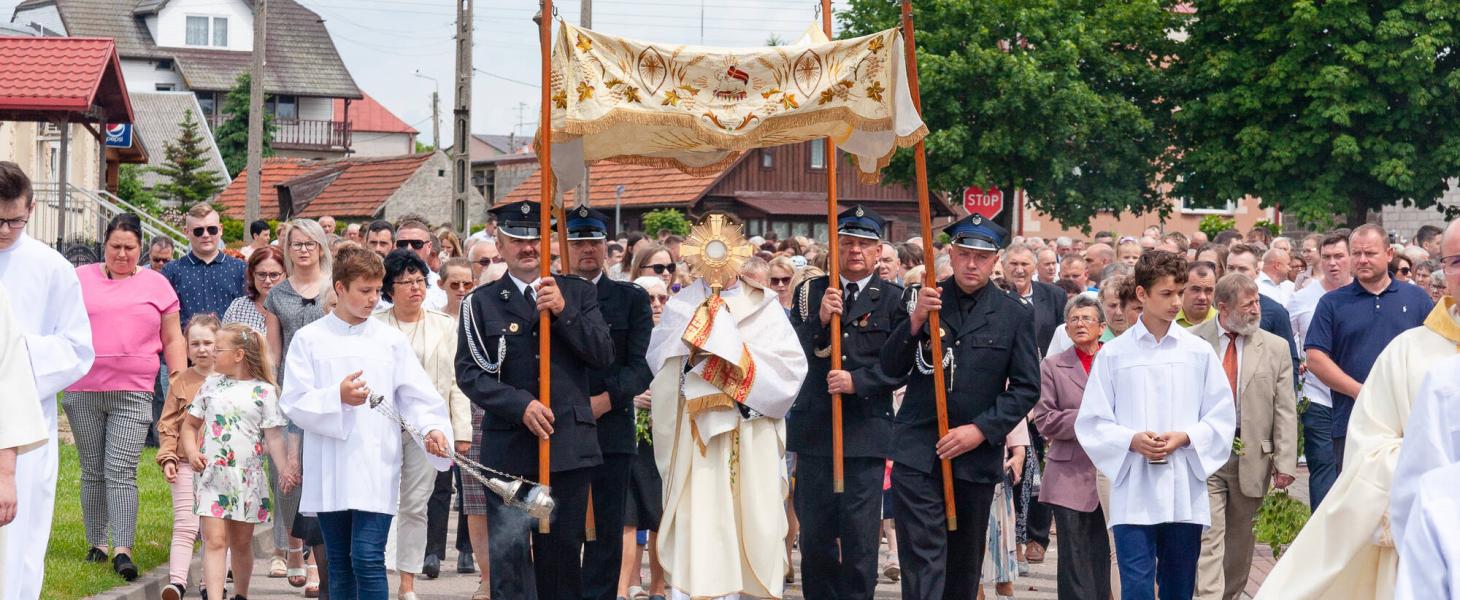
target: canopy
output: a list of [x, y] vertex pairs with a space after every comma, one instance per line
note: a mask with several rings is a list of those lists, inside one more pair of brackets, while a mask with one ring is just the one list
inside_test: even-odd
[[829, 41], [816, 29], [792, 45], [734, 49], [648, 43], [612, 36], [562, 23], [556, 40], [551, 73], [553, 168], [563, 190], [575, 187], [583, 180], [585, 162], [600, 160], [675, 167], [692, 174], [722, 170], [744, 150], [829, 138], [853, 156], [862, 177], [874, 180], [896, 148], [915, 145], [927, 132], [909, 93], [900, 31], [893, 29], [854, 39]]

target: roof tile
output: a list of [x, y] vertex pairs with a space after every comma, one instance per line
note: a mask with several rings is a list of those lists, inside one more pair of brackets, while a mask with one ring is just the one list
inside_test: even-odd
[[[401, 133], [416, 134], [420, 132], [407, 124], [369, 95], [362, 92], [363, 99], [350, 102], [348, 113], [352, 132], [392, 133]], [[333, 102], [333, 114], [341, 120], [346, 113], [345, 100], [337, 98]]]
[[[327, 162], [297, 158], [267, 158], [262, 169], [261, 183], [260, 214], [276, 215], [279, 209], [276, 186], [291, 184], [307, 176], [327, 171], [338, 171], [338, 175], [313, 198], [295, 198], [296, 203], [305, 203], [305, 207], [297, 216], [311, 218], [327, 215], [339, 217], [369, 218], [376, 214], [387, 200], [431, 158], [433, 154], [416, 154], [389, 158], [349, 159]], [[242, 218], [246, 196], [247, 172], [236, 177], [219, 197], [217, 202], [225, 207], [225, 215], [234, 218]]]
[[[623, 186], [622, 206], [688, 205], [699, 199], [720, 177], [721, 173], [706, 175], [691, 175], [671, 167], [659, 167], [601, 161], [592, 164], [589, 197], [594, 207], [614, 207], [617, 187]], [[538, 200], [541, 182], [540, 169], [516, 187], [499, 203], [508, 203], [526, 200]], [[564, 201], [569, 206], [576, 205], [576, 191], [570, 190], [564, 193]]]
[[[126, 122], [131, 121], [130, 104], [122, 92], [120, 66], [116, 58], [114, 43], [111, 39], [42, 37], [0, 37], [0, 90], [0, 109], [21, 110], [35, 109], [85, 111], [98, 101], [98, 94], [108, 94], [103, 100], [114, 100], [106, 106], [113, 115], [126, 113]], [[117, 90], [103, 90], [109, 70], [113, 70]]]

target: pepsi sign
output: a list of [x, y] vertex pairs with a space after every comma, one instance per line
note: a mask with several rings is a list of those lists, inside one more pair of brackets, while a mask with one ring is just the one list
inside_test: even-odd
[[106, 126], [105, 135], [105, 146], [109, 148], [131, 148], [133, 144], [133, 126], [130, 124], [111, 124]]

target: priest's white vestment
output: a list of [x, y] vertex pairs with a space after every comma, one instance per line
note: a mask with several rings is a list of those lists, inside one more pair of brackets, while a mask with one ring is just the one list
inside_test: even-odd
[[1391, 535], [1387, 510], [1396, 466], [1413, 402], [1429, 367], [1460, 352], [1460, 329], [1452, 298], [1447, 297], [1437, 304], [1422, 326], [1400, 334], [1379, 355], [1356, 400], [1347, 435], [1343, 470], [1331, 491], [1264, 582], [1255, 600], [1390, 600], [1393, 596], [1398, 557]]
[[[23, 335], [14, 317], [8, 295], [0, 285], [0, 388], [6, 392], [0, 395], [0, 412], [5, 415], [0, 421], [0, 449], [13, 449], [20, 455], [43, 448], [52, 435], [47, 427], [35, 389], [30, 360]], [[0, 526], [0, 548], [4, 545], [9, 531], [18, 527], [14, 523]], [[5, 564], [0, 563], [0, 589], [4, 589], [6, 579]], [[17, 480], [16, 492], [23, 491]]]
[[1412, 512], [1405, 527], [1405, 537], [1399, 545], [1400, 562], [1396, 584], [1395, 596], [1397, 600], [1448, 600], [1460, 598], [1460, 581], [1455, 568], [1460, 561], [1460, 495], [1460, 464], [1453, 464], [1430, 472], [1422, 477], [1418, 485]]
[[652, 336], [647, 362], [657, 374], [651, 386], [655, 457], [663, 480], [665, 505], [658, 538], [659, 557], [674, 599], [748, 598], [782, 598], [787, 560], [784, 543], [788, 527], [783, 506], [790, 486], [785, 464], [785, 417], [805, 377], [808, 365], [789, 320], [774, 294], [743, 282], [712, 299], [709, 287], [701, 279], [670, 300]]
[[42, 242], [23, 234], [9, 247], [0, 251], [0, 282], [9, 294], [13, 312], [29, 353], [34, 385], [48, 432], [48, 440], [45, 446], [17, 457], [16, 475], [19, 498], [17, 517], [4, 543], [5, 587], [0, 594], [6, 600], [32, 600], [40, 596], [45, 557], [52, 524], [58, 465], [56, 395], [89, 372], [94, 358], [90, 322], [83, 303], [81, 287], [73, 266], [61, 255]]
[[[1428, 371], [1414, 402], [1394, 475], [1389, 512], [1395, 548], [1403, 548], [1411, 511], [1420, 491], [1420, 481], [1430, 473], [1460, 461], [1460, 356], [1453, 356], [1433, 365]], [[1460, 534], [1460, 530], [1454, 530], [1450, 535]]]

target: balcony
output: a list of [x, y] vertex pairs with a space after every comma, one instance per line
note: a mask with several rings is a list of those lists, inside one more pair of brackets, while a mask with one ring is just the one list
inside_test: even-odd
[[272, 147], [276, 149], [295, 150], [333, 151], [346, 152], [351, 144], [352, 134], [350, 123], [343, 121], [321, 120], [295, 120], [289, 121], [275, 120]]

